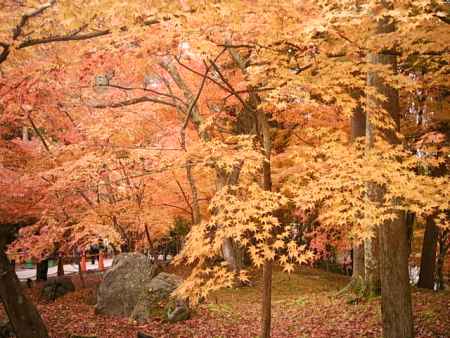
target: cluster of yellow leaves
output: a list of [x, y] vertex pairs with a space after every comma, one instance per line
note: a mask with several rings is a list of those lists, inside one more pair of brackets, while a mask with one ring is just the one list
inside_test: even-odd
[[216, 262], [217, 257], [221, 255], [224, 240], [231, 240], [242, 250], [248, 253], [254, 266], [259, 267], [266, 261], [278, 261], [285, 271], [291, 272], [296, 264], [304, 264], [312, 258], [312, 253], [304, 246], [298, 246], [296, 242], [291, 239], [292, 235], [290, 226], [282, 224], [276, 216], [289, 202], [288, 198], [278, 193], [263, 190], [257, 183], [247, 186], [227, 186], [216, 194], [209, 205], [211, 216], [208, 221], [193, 226], [182, 251], [176, 259], [177, 264], [183, 262], [196, 265], [190, 276], [176, 293], [189, 298], [195, 303], [209, 292], [221, 287], [231, 286], [237, 278], [243, 281], [247, 281], [248, 277], [245, 271], [235, 272], [231, 271], [225, 262]]
[[291, 197], [297, 207], [305, 211], [319, 210], [318, 220], [323, 227], [330, 229], [337, 229], [345, 233], [351, 238], [361, 240], [372, 236], [375, 227], [382, 226], [385, 221], [397, 217], [399, 211], [410, 211], [416, 213], [419, 217], [437, 213], [438, 224], [445, 226], [441, 221], [450, 206], [450, 185], [447, 177], [432, 177], [418, 174], [418, 168], [424, 165], [442, 165], [442, 159], [431, 158], [429, 162], [426, 158], [420, 158], [400, 146], [392, 146], [381, 140], [377, 141], [373, 148], [367, 148], [362, 139], [352, 145], [344, 141], [346, 136], [329, 131], [330, 135], [328, 140], [315, 147], [306, 148], [302, 151], [292, 154], [291, 160], [298, 169], [295, 173], [286, 177], [282, 188], [285, 194]]

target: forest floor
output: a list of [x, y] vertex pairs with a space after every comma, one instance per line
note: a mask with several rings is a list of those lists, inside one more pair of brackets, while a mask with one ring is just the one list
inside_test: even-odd
[[[138, 331], [157, 337], [258, 337], [261, 287], [257, 280], [255, 286], [224, 290], [215, 293], [195, 311], [191, 319], [182, 323], [170, 324], [158, 318], [153, 319], [144, 325], [139, 325], [125, 318], [94, 315], [95, 290], [101, 276], [90, 274], [86, 286], [51, 303], [40, 303], [38, 287], [27, 291], [30, 296], [38, 305], [53, 338], [67, 338], [72, 334], [91, 335], [100, 338], [135, 338]], [[361, 301], [355, 301], [355, 297], [347, 293], [336, 298], [336, 293], [348, 283], [348, 277], [310, 268], [302, 268], [297, 272], [289, 275], [277, 270], [274, 272], [273, 289], [273, 337], [381, 337], [381, 327], [380, 298]], [[450, 290], [438, 293], [413, 288], [413, 295], [415, 328], [417, 337], [428, 338], [450, 338]], [[75, 276], [75, 284], [80, 283]]]

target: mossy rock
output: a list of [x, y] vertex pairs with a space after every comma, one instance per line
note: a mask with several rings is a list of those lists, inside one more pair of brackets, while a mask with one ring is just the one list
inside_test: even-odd
[[153, 317], [167, 318], [166, 315], [166, 309], [170, 302], [170, 295], [180, 284], [183, 280], [181, 278], [175, 275], [162, 272], [152, 279], [145, 290], [141, 294], [138, 301], [131, 314], [131, 318], [139, 322], [144, 322]]
[[177, 300], [171, 299], [168, 303], [165, 309], [165, 319], [170, 322], [173, 323], [186, 320], [190, 318], [191, 316], [191, 311], [189, 308], [188, 304], [183, 300]]

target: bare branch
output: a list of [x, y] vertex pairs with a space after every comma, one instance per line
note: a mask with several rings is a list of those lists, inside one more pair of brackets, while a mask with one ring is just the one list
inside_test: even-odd
[[254, 112], [254, 109], [247, 104], [242, 98], [234, 89], [221, 72], [219, 68], [214, 61], [210, 61], [213, 67], [218, 74], [222, 81], [226, 84], [229, 89], [229, 90], [241, 103], [245, 108], [247, 110], [251, 112]]
[[113, 84], [109, 84], [104, 87], [109, 87], [123, 90], [127, 91], [138, 90], [149, 92], [156, 95], [161, 96], [167, 97], [177, 101], [179, 101], [183, 104], [187, 106], [187, 103], [182, 100], [178, 97], [172, 94], [165, 93], [156, 91], [156, 90], [146, 88], [142, 87], [127, 87], [119, 85]]
[[56, 0], [50, 0], [48, 3], [44, 4], [37, 8], [23, 15], [22, 16], [19, 23], [17, 25], [13, 30], [13, 37], [12, 35], [13, 40], [17, 40], [20, 36], [22, 32], [24, 27], [27, 23], [29, 19], [38, 15], [42, 13], [47, 9], [54, 5], [56, 2]]
[[182, 207], [170, 204], [164, 203], [160, 203], [162, 204], [154, 205], [155, 206], [164, 206], [178, 209], [183, 211], [188, 214], [192, 216], [192, 212], [189, 210]]
[[[201, 84], [195, 97], [190, 104], [182, 127], [180, 131], [181, 139], [181, 145], [184, 150], [185, 148], [185, 131], [187, 127], [193, 111], [196, 106], [204, 87], [204, 86], [206, 82], [208, 72], [209, 74], [210, 67], [206, 65], [205, 61], [204, 64], [206, 69]], [[200, 137], [201, 135], [204, 140], [206, 138], [206, 134], [202, 136], [203, 132], [200, 132]]]
[[186, 193], [182, 187], [180, 183], [176, 177], [174, 173], [171, 174], [174, 176], [175, 181], [177, 185], [180, 190], [183, 197], [183, 198], [190, 209], [192, 213], [193, 208]]
[[18, 49], [21, 49], [41, 44], [53, 43], [54, 42], [77, 41], [86, 40], [106, 35], [110, 34], [111, 32], [109, 29], [100, 31], [96, 31], [83, 34], [79, 34], [82, 30], [81, 28], [76, 31], [65, 35], [58, 35], [41, 38], [33, 39], [29, 39], [24, 41], [18, 45]]
[[32, 119], [30, 114], [27, 114], [27, 117], [35, 133], [37, 134], [41, 141], [47, 152], [51, 154], [51, 152], [48, 145], [43, 136], [36, 126], [33, 120]]
[[4, 62], [7, 58], [10, 52], [10, 45], [6, 43], [2, 42], [0, 42], [0, 47], [4, 48], [0, 54], [0, 64]]
[[153, 98], [147, 96], [144, 96], [136, 98], [118, 102], [110, 103], [99, 104], [91, 106], [93, 108], [118, 108], [137, 104], [147, 102], [151, 102], [164, 105], [171, 106], [176, 108], [179, 107], [175, 104], [166, 101]]

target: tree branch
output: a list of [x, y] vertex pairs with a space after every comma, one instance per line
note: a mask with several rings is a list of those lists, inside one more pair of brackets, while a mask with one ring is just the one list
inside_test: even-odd
[[166, 101], [153, 98], [147, 96], [144, 96], [136, 98], [118, 102], [110, 103], [99, 104], [91, 106], [93, 108], [118, 108], [137, 104], [147, 102], [151, 102], [155, 103], [169, 106], [177, 108], [179, 106], [177, 105]]
[[48, 145], [43, 136], [36, 126], [33, 120], [32, 119], [30, 114], [27, 114], [27, 117], [35, 133], [37, 134], [45, 148], [47, 152], [51, 154], [51, 152]]
[[[185, 141], [185, 131], [187, 127], [193, 111], [196, 106], [204, 87], [204, 86], [206, 82], [208, 72], [209, 74], [210, 67], [206, 65], [205, 61], [204, 63], [205, 67], [206, 68], [204, 76], [203, 76], [201, 84], [196, 95], [191, 102], [187, 112], [186, 115], [184, 122], [180, 131], [181, 139], [181, 144], [182, 148], [186, 150]], [[201, 131], [199, 135], [202, 135]], [[205, 139], [205, 136], [201, 137]]]
[[83, 34], [79, 34], [82, 29], [81, 27], [74, 33], [63, 35], [50, 36], [48, 37], [33, 39], [29, 39], [22, 42], [18, 45], [18, 49], [21, 49], [41, 44], [44, 44], [56, 42], [73, 41], [77, 41], [86, 40], [110, 34], [111, 32], [109, 29], [100, 31], [96, 31]]
[[4, 62], [7, 58], [10, 52], [10, 45], [6, 43], [2, 42], [0, 42], [0, 47], [4, 48], [0, 54], [0, 64]]
[[137, 90], [141, 90], [149, 92], [156, 95], [161, 96], [167, 97], [177, 101], [179, 101], [183, 104], [187, 106], [187, 104], [182, 100], [178, 97], [172, 94], [169, 94], [146, 88], [142, 87], [127, 87], [119, 85], [113, 84], [109, 84], [104, 87], [109, 87], [123, 90], [128, 91]]
[[50, 0], [48, 3], [44, 4], [37, 8], [23, 15], [22, 16], [19, 23], [17, 25], [13, 30], [13, 37], [12, 35], [13, 40], [17, 40], [20, 36], [22, 33], [24, 27], [27, 23], [29, 19], [38, 15], [42, 13], [47, 9], [54, 5], [56, 2], [56, 0]]

